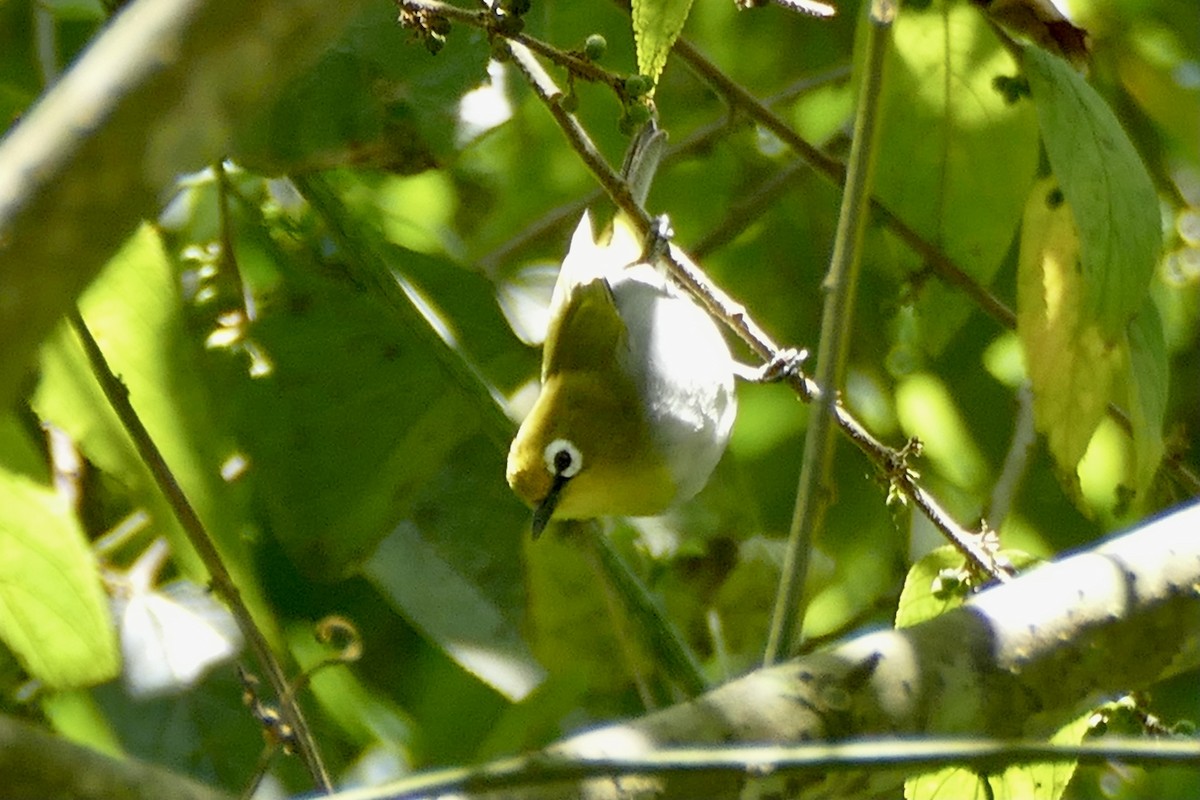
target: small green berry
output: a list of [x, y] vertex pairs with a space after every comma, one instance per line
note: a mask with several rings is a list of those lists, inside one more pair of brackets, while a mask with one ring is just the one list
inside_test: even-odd
[[579, 104], [579, 97], [573, 92], [560, 96], [559, 103], [561, 108], [569, 113], [573, 113], [578, 110]]
[[584, 46], [584, 51], [586, 58], [592, 61], [599, 61], [604, 55], [607, 48], [607, 42], [604, 36], [597, 33], [593, 33], [586, 38]]
[[618, 128], [621, 133], [628, 136], [633, 134], [635, 130], [635, 125], [627, 112], [620, 117], [618, 124]]
[[651, 118], [651, 111], [649, 106], [643, 103], [632, 103], [626, 109], [626, 115], [635, 128], [644, 124]]
[[646, 94], [652, 89], [654, 84], [652, 79], [644, 75], [632, 75], [624, 80], [624, 88], [627, 95], [632, 98], [640, 97]]

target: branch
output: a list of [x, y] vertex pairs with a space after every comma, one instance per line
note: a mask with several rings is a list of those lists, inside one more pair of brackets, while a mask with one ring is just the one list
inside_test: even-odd
[[6, 800], [45, 800], [49, 798], [71, 798], [75, 800], [230, 800], [230, 795], [205, 786], [161, 767], [130, 758], [115, 759], [66, 740], [20, 720], [0, 715], [0, 780]]
[[[468, 797], [481, 797], [500, 788], [516, 787], [518, 798], [559, 798], [563, 794], [550, 784], [572, 781], [591, 790], [608, 788], [614, 781], [588, 779], [622, 777], [623, 796], [653, 796], [654, 785], [647, 777], [687, 778], [697, 787], [696, 796], [727, 796], [723, 785], [745, 782], [748, 776], [770, 775], [777, 779], [800, 778], [817, 771], [836, 773], [885, 767], [902, 768], [910, 772], [955, 765], [976, 770], [981, 777], [1014, 765], [1075, 762], [1100, 765], [1113, 761], [1140, 766], [1171, 765], [1200, 766], [1200, 744], [1193, 740], [1152, 740], [1128, 737], [1106, 737], [1100, 741], [1064, 745], [1026, 740], [964, 739], [960, 737], [902, 740], [890, 737], [829, 744], [659, 748], [641, 755], [562, 758], [538, 754], [495, 761], [479, 767], [453, 768], [429, 773], [388, 787], [337, 792], [331, 800], [402, 800], [428, 797], [430, 792], [466, 792]], [[685, 796], [673, 787], [668, 796]]]
[[868, 23], [864, 75], [860, 89], [847, 175], [829, 272], [822, 285], [826, 293], [817, 356], [816, 382], [823, 390], [809, 419], [794, 510], [764, 660], [769, 665], [796, 652], [804, 610], [803, 599], [813, 535], [821, 527], [833, 488], [829, 485], [834, 445], [833, 410], [844, 383], [845, 367], [848, 356], [863, 241], [869, 210], [870, 193], [884, 61], [891, 40], [890, 33], [897, 9], [890, 0], [872, 0]]
[[157, 213], [160, 193], [181, 173], [197, 169], [222, 156], [236, 127], [319, 53], [366, 1], [284, 0], [136, 0], [119, 13], [70, 70], [0, 142], [0, 338], [6, 350], [0, 362], [0, 408], [9, 406], [38, 346], [77, 296], [143, 217]]
[[[1104, 699], [1200, 666], [1200, 503], [1195, 502], [1088, 551], [1040, 567], [1006, 584], [979, 593], [962, 607], [913, 627], [861, 635], [789, 662], [759, 670], [692, 700], [625, 723], [610, 725], [564, 739], [531, 756], [468, 769], [417, 776], [383, 787], [339, 794], [340, 800], [375, 800], [446, 795], [524, 800], [577, 797], [712, 798], [783, 795], [791, 797], [828, 796], [832, 772], [841, 797], [878, 796], [934, 763], [1000, 764], [1029, 761], [1108, 758], [1116, 751], [1135, 760], [1200, 762], [1197, 741], [1052, 748], [1039, 742]], [[896, 743], [896, 737], [958, 737], [958, 742]], [[796, 747], [867, 737], [890, 739], [839, 746]], [[972, 736], [1013, 741], [970, 743]]]
[[170, 506], [209, 574], [212, 588], [228, 605], [242, 634], [271, 684], [279, 703], [282, 716], [294, 732], [297, 752], [312, 776], [315, 786], [327, 793], [332, 789], [332, 784], [317, 747], [315, 740], [283, 670], [253, 618], [211, 537], [130, 402], [125, 386], [113, 373], [80, 313], [76, 310], [70, 313], [71, 326], [80, 340], [91, 368], [106, 398]]
[[[963, 554], [974, 569], [997, 580], [1004, 580], [1005, 575], [985, 545], [987, 531], [972, 532], [960, 527], [916, 482], [914, 474], [907, 466], [906, 459], [913, 448], [891, 449], [877, 440], [845, 408], [838, 399], [834, 406], [834, 415], [840, 428], [872, 461], [888, 479], [895, 490], [905, 495]], [[506, 42], [512, 59], [565, 134], [572, 147], [618, 207], [624, 212], [639, 235], [645, 239], [652, 233], [652, 219], [634, 199], [625, 183], [609, 165], [580, 124], [560, 103], [563, 94], [530, 51], [518, 42]], [[768, 363], [777, 363], [785, 353], [741, 306], [711, 282], [683, 249], [672, 242], [663, 259], [675, 280], [683, 286], [713, 315], [743, 339], [755, 354]], [[812, 402], [822, 395], [817, 383], [798, 372], [787, 380], [803, 401]], [[419, 6], [418, 0], [406, 0], [409, 6]]]

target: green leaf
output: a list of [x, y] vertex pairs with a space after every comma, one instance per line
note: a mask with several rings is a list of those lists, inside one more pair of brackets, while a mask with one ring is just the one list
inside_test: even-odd
[[1106, 409], [1112, 395], [1114, 378], [1123, 367], [1125, 348], [1112, 343], [1104, 334], [1098, 322], [1083, 309], [1083, 277], [1079, 268], [1080, 244], [1071, 210], [1052, 178], [1039, 182], [1030, 194], [1022, 232], [1017, 288], [1017, 330], [1024, 352], [1033, 392], [1036, 429], [1046, 434], [1050, 452], [1063, 470], [1072, 475]]
[[96, 21], [105, 19], [109, 14], [102, 0], [43, 0], [42, 4], [52, 12], [57, 19], [64, 20], [81, 20]]
[[1166, 417], [1170, 374], [1166, 344], [1157, 308], [1148, 298], [1128, 325], [1129, 359], [1129, 411], [1133, 437], [1135, 464], [1135, 490], [1142, 496], [1150, 486], [1164, 454], [1163, 424]]
[[1094, 90], [1065, 60], [1032, 46], [1024, 51], [1024, 68], [1037, 109], [1042, 136], [1053, 171], [1072, 210], [1081, 244], [1082, 285], [1082, 322], [1095, 322], [1107, 342], [1115, 342], [1122, 336], [1131, 317], [1141, 308], [1161, 249], [1161, 227], [1157, 194], [1145, 166], [1111, 109]]
[[638, 73], [647, 76], [657, 83], [671, 49], [682, 30], [692, 5], [692, 0], [633, 0], [632, 7], [633, 28], [637, 51]]
[[602, 576], [595, 562], [587, 556], [588, 545], [574, 525], [552, 525], [536, 543], [528, 539], [525, 548], [529, 602], [527, 636], [538, 659], [556, 679], [570, 679], [581, 674], [593, 692], [612, 692], [628, 688], [631, 673], [650, 674], [654, 668], [649, 654], [640, 647], [634, 635], [615, 619], [617, 600], [607, 598]]
[[547, 675], [533, 656], [510, 609], [497, 604], [479, 584], [480, 573], [464, 574], [460, 568], [466, 564], [448, 562], [414, 524], [402, 523], [377, 549], [365, 569], [368, 577], [405, 617], [465, 669], [513, 702], [523, 700]]
[[[967, 768], [951, 767], [910, 778], [905, 785], [905, 800], [1060, 800], [1077, 766], [1077, 762], [1056, 763], [1015, 765], [998, 774], [983, 775]], [[1053, 744], [1076, 745], [1081, 742], [1089, 727], [1090, 711], [1059, 730], [1050, 740]]]
[[292, 81], [274, 103], [263, 108], [257, 119], [239, 128], [233, 156], [241, 162], [268, 173], [299, 172], [353, 165], [382, 168], [406, 174], [428, 169], [449, 158], [455, 145], [461, 95], [485, 80], [489, 48], [485, 36], [465, 26], [455, 30], [442, 54], [434, 57], [395, 22], [395, 7], [387, 3], [373, 3], [312, 68]]
[[[874, 194], [901, 219], [941, 250], [982, 286], [989, 286], [1011, 245], [1038, 162], [1037, 124], [1029, 102], [1010, 103], [994, 83], [998, 77], [1014, 75], [1018, 66], [971, 5], [937, 2], [924, 11], [907, 10], [897, 18], [885, 72]], [[917, 306], [925, 346], [935, 353], [941, 350], [967, 319], [972, 309], [960, 294], [934, 280], [923, 285]], [[919, 272], [925, 265], [909, 261], [905, 268]]]
[[[895, 624], [897, 628], [911, 627], [962, 605], [970, 594], [970, 577], [964, 556], [951, 545], [944, 545], [933, 550], [917, 561], [907, 573], [897, 608]], [[1020, 570], [1037, 563], [1038, 559], [1028, 553], [1018, 550], [1002, 550], [999, 555], [1008, 563]]]
[[[241, 455], [214, 398], [229, 387], [204, 359], [195, 335], [187, 329], [178, 284], [157, 230], [145, 225], [113, 258], [79, 301], [82, 312], [110, 367], [126, 386], [132, 405], [181, 487], [221, 550], [242, 592], [255, 604], [256, 582], [250, 575], [244, 535], [244, 495], [239, 485], [222, 477], [222, 467]], [[32, 402], [39, 415], [68, 432], [91, 462], [128, 491], [132, 505], [147, 510], [157, 528], [171, 539], [173, 558], [182, 571], [200, 581], [208, 578], [146, 465], [97, 384], [79, 343], [69, 329], [62, 325], [42, 349], [42, 376]]]
[[0, 590], [0, 636], [32, 676], [53, 688], [86, 687], [115, 677], [119, 664], [114, 630], [96, 563], [75, 516], [51, 490], [0, 469]]
[[479, 412], [457, 391], [424, 341], [370, 294], [328, 278], [294, 272], [250, 330], [250, 336], [273, 367], [244, 387], [239, 426], [250, 459], [257, 467], [254, 478], [272, 531], [298, 566], [311, 575], [333, 580], [364, 559], [405, 513], [451, 451], [479, 428]]
[[[908, 571], [898, 604], [895, 622], [896, 628], [905, 628], [935, 617], [951, 609], [962, 605], [967, 594], [965, 559], [952, 545], [944, 545], [923, 556]], [[947, 590], [948, 579], [952, 576], [958, 576], [961, 591]]]
[[0, 413], [0, 470], [6, 469], [14, 473], [22, 474], [39, 482], [45, 482], [50, 479], [44, 456], [35, 445], [27, 429], [23, 427], [14, 413]]

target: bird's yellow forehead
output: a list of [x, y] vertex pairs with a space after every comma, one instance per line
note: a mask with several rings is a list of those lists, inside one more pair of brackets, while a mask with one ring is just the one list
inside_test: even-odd
[[507, 466], [507, 480], [514, 491], [527, 505], [536, 506], [549, 492], [554, 478], [545, 461], [545, 447], [560, 435], [560, 431], [566, 426], [571, 415], [568, 406], [565, 410], [561, 399], [562, 380], [556, 375], [546, 382], [533, 407], [521, 426], [510, 447]]
[[569, 373], [549, 376], [531, 412], [516, 435], [509, 452], [506, 478], [516, 494], [529, 505], [536, 507], [549, 493], [555, 477], [546, 459], [547, 446], [559, 439], [569, 443], [578, 451], [581, 462], [579, 472], [564, 485], [554, 518], [585, 518], [612, 514], [647, 515], [662, 512], [674, 496], [675, 488], [662, 456], [654, 451], [636, 395], [616, 383], [593, 373]]

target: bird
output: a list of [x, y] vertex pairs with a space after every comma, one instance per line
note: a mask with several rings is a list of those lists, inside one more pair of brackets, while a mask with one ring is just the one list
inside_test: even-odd
[[[666, 275], [663, 256], [669, 229], [664, 223], [649, 243], [641, 242], [627, 216], [618, 212], [610, 227], [596, 235], [590, 212], [583, 212], [554, 285], [543, 352], [540, 393], [510, 446], [506, 479], [518, 497], [534, 509], [532, 528], [535, 539], [551, 520], [656, 515], [695, 496], [706, 483], [726, 448], [736, 415], [735, 361], [714, 319]], [[634, 198], [641, 204], [665, 145], [665, 135], [652, 120], [634, 138], [622, 170]]]

